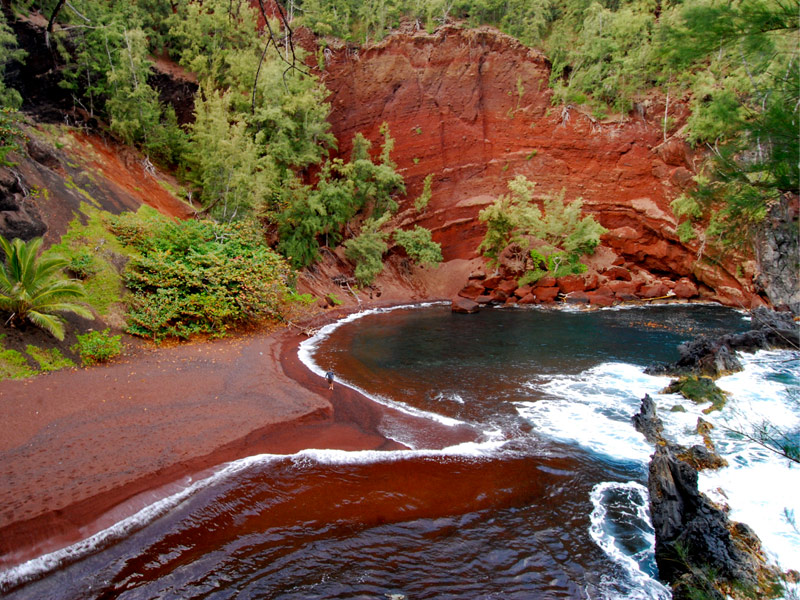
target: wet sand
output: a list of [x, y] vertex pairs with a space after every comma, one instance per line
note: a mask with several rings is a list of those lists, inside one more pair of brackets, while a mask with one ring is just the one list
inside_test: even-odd
[[[30, 380], [0, 382], [0, 413], [4, 419], [0, 439], [0, 570], [85, 538], [145, 506], [173, 488], [175, 483], [231, 460], [260, 453], [291, 454], [305, 448], [356, 450], [393, 450], [403, 446], [381, 434], [380, 425], [386, 420], [401, 421], [440, 447], [474, 439], [475, 433], [467, 428], [451, 428], [403, 414], [370, 401], [350, 388], [338, 384], [331, 392], [323, 379], [310, 372], [297, 358], [297, 346], [307, 336], [294, 330], [285, 329], [272, 333], [257, 333], [231, 339], [152, 350], [130, 359], [94, 368], [56, 372]], [[315, 327], [344, 316], [344, 311], [327, 313], [306, 326]]]

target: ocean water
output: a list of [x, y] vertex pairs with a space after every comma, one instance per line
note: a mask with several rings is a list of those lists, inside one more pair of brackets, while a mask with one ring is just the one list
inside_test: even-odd
[[481, 433], [476, 442], [433, 450], [399, 422], [382, 422], [382, 432], [412, 449], [388, 452], [305, 451], [292, 456], [259, 455], [223, 465], [203, 479], [185, 482], [179, 492], [87, 541], [0, 574], [0, 587], [9, 598], [549, 598], [666, 599], [671, 594], [657, 579], [646, 487], [647, 462], [653, 450], [629, 423], [646, 392], [655, 398], [668, 435], [682, 443], [698, 443], [694, 430], [699, 416], [714, 424], [713, 438], [731, 466], [700, 477], [702, 490], [730, 507], [731, 517], [752, 525], [772, 559], [784, 568], [800, 569], [800, 537], [793, 515], [800, 517], [800, 469], [742, 436], [766, 420], [795, 438], [800, 430], [800, 354], [769, 351], [743, 357], [745, 371], [718, 381], [730, 396], [724, 412], [711, 413], [677, 396], [660, 394], [670, 379], [643, 374], [646, 364], [677, 359], [677, 344], [702, 333], [716, 334], [748, 328], [746, 315], [716, 306], [683, 305], [596, 311], [488, 310], [475, 315], [453, 315], [447, 306], [431, 305], [360, 313], [325, 328], [300, 348], [301, 358], [319, 375], [332, 368], [338, 379], [395, 408], [453, 425], [468, 423]]

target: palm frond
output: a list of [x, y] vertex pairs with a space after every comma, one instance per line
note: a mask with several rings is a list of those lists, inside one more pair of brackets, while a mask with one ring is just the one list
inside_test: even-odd
[[6, 253], [4, 264], [0, 264], [0, 309], [11, 312], [17, 320], [28, 319], [35, 325], [48, 331], [61, 340], [64, 336], [64, 320], [50, 313], [57, 312], [71, 312], [88, 319], [94, 319], [93, 315], [88, 307], [68, 301], [84, 299], [86, 295], [81, 282], [73, 279], [59, 279], [59, 274], [69, 262], [59, 255], [44, 253], [39, 257], [39, 250], [42, 244], [42, 237], [25, 242], [19, 238], [9, 241], [0, 236], [0, 248]]
[[90, 320], [94, 320], [94, 316], [90, 309], [82, 305], [68, 302], [55, 302], [37, 306], [37, 312], [71, 312]]
[[33, 324], [47, 331], [60, 340], [64, 340], [64, 321], [59, 317], [54, 315], [42, 313], [35, 311], [29, 311], [27, 317]]

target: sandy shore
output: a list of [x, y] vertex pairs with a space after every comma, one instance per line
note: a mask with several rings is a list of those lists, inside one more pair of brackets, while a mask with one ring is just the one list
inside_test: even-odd
[[[402, 414], [372, 402], [345, 386], [337, 385], [333, 391], [297, 359], [297, 346], [307, 336], [286, 328], [274, 333], [256, 333], [228, 340], [190, 344], [150, 351], [131, 359], [96, 368], [56, 372], [30, 380], [0, 382], [0, 413], [3, 417], [3, 434], [0, 438], [0, 570], [83, 539], [154, 501], [154, 491], [231, 460], [260, 453], [293, 453], [305, 448], [331, 448], [351, 450], [398, 448], [398, 444], [380, 434], [379, 425], [386, 417], [404, 420], [447, 445], [473, 439], [475, 433], [465, 428], [453, 429]], [[343, 311], [327, 313], [308, 326], [317, 326], [345, 315]]]

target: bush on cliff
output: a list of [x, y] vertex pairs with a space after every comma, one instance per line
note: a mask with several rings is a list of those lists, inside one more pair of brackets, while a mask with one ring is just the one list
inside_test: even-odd
[[548, 274], [556, 276], [582, 272], [586, 269], [580, 262], [580, 257], [592, 254], [600, 241], [600, 236], [607, 231], [590, 216], [581, 217], [582, 201], [564, 202], [564, 191], [557, 195], [550, 195], [537, 202], [532, 195], [536, 184], [519, 175], [508, 183], [510, 194], [502, 196], [479, 213], [479, 219], [487, 225], [487, 232], [478, 249], [497, 267], [502, 252], [512, 244], [518, 245], [530, 257], [526, 262], [526, 272], [523, 278], [524, 283], [531, 283]]
[[112, 230], [137, 253], [126, 268], [126, 283], [132, 295], [128, 299], [127, 330], [131, 333], [159, 341], [170, 336], [186, 338], [195, 333], [206, 333], [221, 337], [231, 327], [252, 322], [270, 316], [279, 316], [281, 299], [286, 295], [291, 271], [283, 259], [264, 244], [258, 225], [248, 221], [220, 225], [210, 221], [174, 221], [147, 208], [143, 208], [137, 213], [127, 213], [112, 221]]
[[324, 236], [326, 244], [337, 244], [344, 236], [344, 228], [360, 211], [368, 217], [379, 219], [385, 214], [392, 214], [398, 209], [393, 195], [406, 192], [403, 176], [397, 173], [389, 155], [394, 142], [388, 129], [383, 127], [384, 140], [378, 163], [370, 155], [370, 142], [359, 133], [354, 136], [352, 153], [349, 162], [336, 158], [323, 164], [316, 186], [303, 185], [295, 180], [293, 184], [284, 187], [281, 196], [285, 208], [272, 218], [277, 222], [280, 240], [278, 248], [294, 266], [299, 268], [312, 264], [318, 257], [319, 243], [318, 238]]

